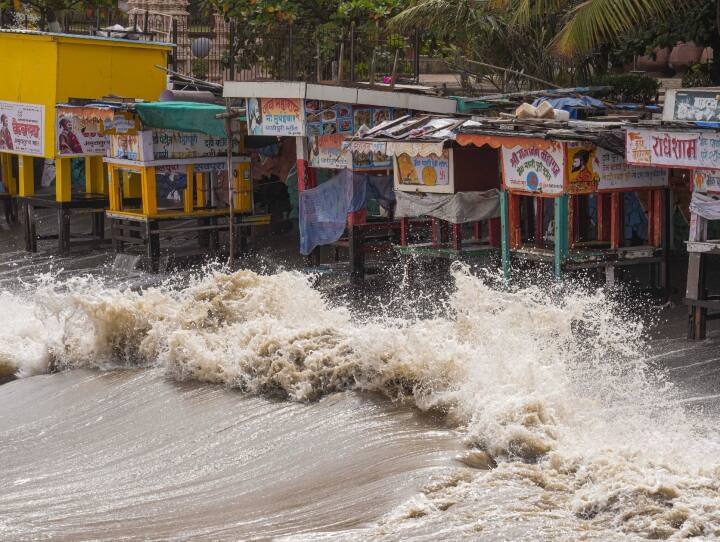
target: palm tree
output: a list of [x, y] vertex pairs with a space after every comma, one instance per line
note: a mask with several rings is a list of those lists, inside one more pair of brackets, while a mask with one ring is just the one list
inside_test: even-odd
[[588, 53], [596, 47], [609, 42], [643, 22], [668, 16], [697, 0], [416, 0], [415, 4], [394, 18], [393, 23], [401, 28], [423, 26], [443, 33], [451, 28], [477, 24], [490, 14], [506, 14], [514, 25], [526, 27], [541, 19], [554, 15], [562, 18], [562, 23], [552, 43], [554, 50], [566, 56]]

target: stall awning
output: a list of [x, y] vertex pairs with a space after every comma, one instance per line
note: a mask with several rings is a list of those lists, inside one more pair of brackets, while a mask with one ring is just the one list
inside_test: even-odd
[[151, 102], [134, 105], [144, 126], [153, 128], [173, 130], [188, 132], [199, 132], [218, 137], [226, 136], [224, 121], [214, 117], [225, 112], [225, 108], [219, 105], [193, 102]]

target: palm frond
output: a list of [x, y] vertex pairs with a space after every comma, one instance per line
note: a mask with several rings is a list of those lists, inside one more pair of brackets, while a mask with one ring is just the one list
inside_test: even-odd
[[641, 22], [659, 18], [663, 18], [684, 7], [688, 4], [688, 0], [585, 0], [568, 12], [568, 21], [554, 40], [554, 46], [562, 54], [569, 55], [586, 53], [599, 45], [612, 41], [621, 34], [630, 30]]
[[389, 27], [402, 31], [412, 30], [418, 28], [425, 28], [442, 33], [451, 33], [460, 29], [466, 29], [479, 22], [479, 13], [485, 10], [488, 1], [466, 0], [420, 0], [414, 5], [406, 9], [391, 19], [389, 23]]

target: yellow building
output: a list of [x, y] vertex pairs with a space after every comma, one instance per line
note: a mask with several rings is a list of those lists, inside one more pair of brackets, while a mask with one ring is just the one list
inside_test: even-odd
[[[101, 155], [87, 152], [60, 153], [58, 138], [61, 131], [56, 113], [56, 104], [111, 97], [157, 100], [166, 86], [166, 74], [154, 66], [165, 66], [172, 46], [168, 44], [120, 39], [45, 33], [0, 31], [0, 174], [8, 192], [22, 196], [32, 196], [34, 192], [33, 157], [56, 159], [56, 202], [68, 202], [72, 200], [69, 153], [75, 157], [84, 156], [86, 161], [86, 192], [105, 192], [106, 183]], [[13, 160], [17, 160], [17, 166], [13, 167]]]

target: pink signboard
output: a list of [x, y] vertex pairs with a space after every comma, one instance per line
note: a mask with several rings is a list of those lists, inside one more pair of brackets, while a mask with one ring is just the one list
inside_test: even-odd
[[720, 133], [706, 131], [689, 132], [635, 129], [626, 131], [626, 158], [628, 163], [643, 166], [680, 167], [720, 169]]

